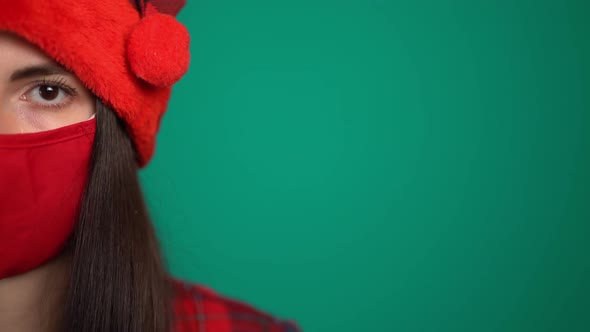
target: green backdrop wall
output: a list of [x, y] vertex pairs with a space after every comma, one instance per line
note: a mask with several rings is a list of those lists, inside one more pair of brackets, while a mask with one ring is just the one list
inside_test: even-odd
[[306, 331], [590, 331], [590, 22], [589, 1], [331, 0], [270, 1], [190, 0], [180, 17], [192, 33], [192, 62], [189, 74], [175, 87], [169, 113], [164, 118], [155, 161], [140, 174], [170, 268], [175, 276], [209, 285], [223, 293], [250, 302], [281, 317], [297, 319]]

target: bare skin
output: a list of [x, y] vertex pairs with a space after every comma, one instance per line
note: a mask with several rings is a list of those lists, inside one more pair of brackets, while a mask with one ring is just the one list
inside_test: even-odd
[[[68, 72], [29, 43], [6, 32], [0, 32], [0, 135], [41, 132], [88, 120], [95, 112], [95, 98], [74, 74]], [[63, 255], [29, 272], [0, 280], [0, 327], [1, 331], [24, 332], [57, 332], [61, 323], [60, 319], [63, 308], [64, 298], [68, 283], [67, 274], [69, 263], [68, 257]]]
[[63, 255], [29, 272], [13, 277], [0, 280], [0, 326], [3, 330], [17, 332], [30, 332], [34, 331], [51, 332], [60, 331], [61, 318], [63, 312], [64, 298], [67, 288], [67, 269], [70, 261], [67, 256]]
[[95, 111], [94, 97], [75, 76], [62, 68], [36, 48], [28, 43], [7, 33], [0, 32], [0, 134], [30, 133], [54, 129], [89, 119]]

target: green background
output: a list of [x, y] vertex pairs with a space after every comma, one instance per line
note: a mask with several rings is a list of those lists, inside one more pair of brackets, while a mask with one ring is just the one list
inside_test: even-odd
[[175, 87], [169, 113], [164, 118], [155, 159], [141, 177], [171, 271], [178, 277], [202, 283], [285, 318], [295, 318], [306, 331], [590, 331], [590, 1], [328, 0], [269, 1], [191, 0], [179, 17], [192, 33], [192, 60], [189, 74]]

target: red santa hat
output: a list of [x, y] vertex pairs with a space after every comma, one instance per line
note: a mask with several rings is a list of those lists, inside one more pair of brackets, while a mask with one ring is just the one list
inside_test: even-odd
[[187, 29], [174, 18], [184, 5], [186, 0], [59, 0], [52, 1], [39, 0], [0, 0], [0, 30], [10, 31], [36, 45], [57, 62], [76, 75], [103, 103], [112, 108], [127, 125], [128, 132], [134, 143], [138, 156], [139, 167], [147, 164], [154, 152], [155, 138], [162, 116], [166, 110], [172, 87], [187, 71], [189, 62], [189, 35]]

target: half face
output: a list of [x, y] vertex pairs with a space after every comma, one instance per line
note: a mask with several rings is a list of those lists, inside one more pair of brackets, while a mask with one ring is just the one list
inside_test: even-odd
[[12, 34], [0, 31], [0, 134], [8, 134], [31, 133], [55, 129], [87, 120], [95, 113], [95, 99], [92, 94], [74, 74], [70, 73], [31, 44]]

